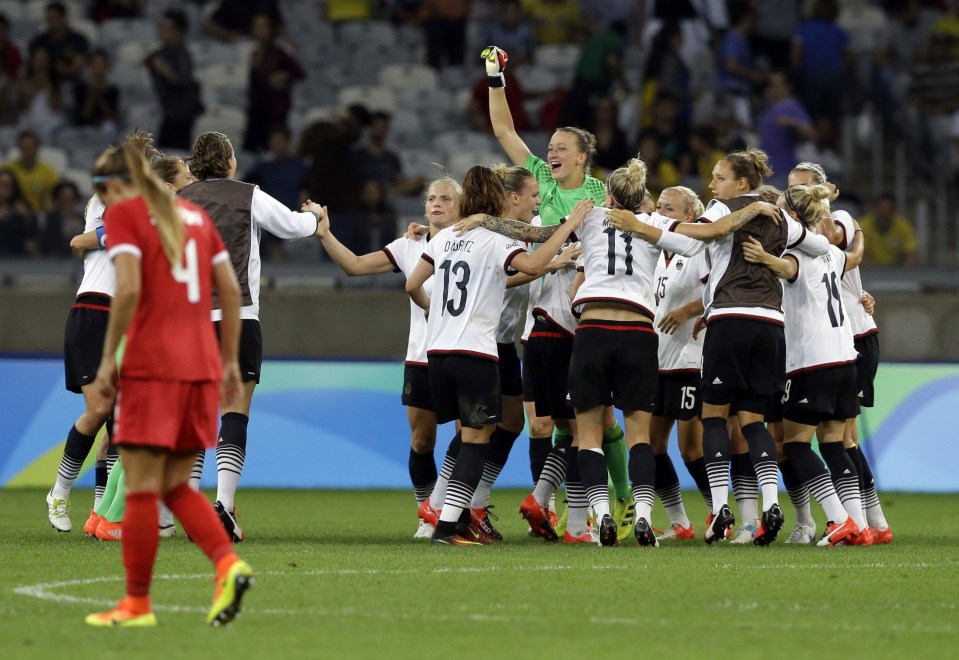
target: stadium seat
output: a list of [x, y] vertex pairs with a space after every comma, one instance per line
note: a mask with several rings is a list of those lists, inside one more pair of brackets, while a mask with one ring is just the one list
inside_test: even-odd
[[245, 112], [239, 108], [227, 107], [213, 107], [206, 110], [196, 121], [193, 128], [193, 139], [203, 133], [213, 131], [221, 132], [228, 136], [233, 143], [241, 143], [247, 121]]
[[561, 72], [564, 71], [572, 72], [576, 65], [580, 54], [580, 46], [576, 44], [546, 44], [538, 47], [535, 53], [535, 61], [537, 65], [547, 67]]
[[429, 90], [422, 90], [412, 89], [398, 91], [398, 104], [402, 107], [407, 108], [419, 113], [432, 115], [450, 112], [454, 107], [454, 100], [450, 90], [439, 88]]
[[216, 64], [210, 65], [195, 70], [195, 77], [202, 87], [208, 87], [212, 89], [227, 87], [239, 89], [247, 89], [249, 82], [249, 61]]
[[306, 127], [318, 122], [327, 121], [334, 119], [337, 113], [337, 109], [332, 106], [315, 106], [303, 113], [301, 121], [301, 126]]
[[140, 18], [112, 18], [102, 22], [100, 28], [100, 41], [103, 46], [111, 50], [123, 43], [138, 41], [145, 41], [156, 40], [158, 36], [157, 24], [149, 20]]
[[338, 44], [343, 48], [358, 47], [363, 45], [376, 44], [393, 47], [397, 39], [396, 31], [390, 23], [382, 21], [352, 21], [339, 24], [336, 29]]
[[236, 43], [224, 43], [201, 39], [187, 43], [187, 48], [192, 58], [194, 67], [198, 69], [217, 64], [229, 64], [249, 62], [250, 56], [255, 48], [255, 44], [251, 41], [243, 41]]
[[119, 61], [114, 63], [111, 69], [109, 77], [112, 82], [121, 88], [134, 87], [138, 87], [147, 89], [151, 88], [151, 83], [147, 69], [141, 64], [133, 64]]
[[6, 16], [9, 21], [19, 21], [23, 16], [23, 3], [18, 0], [0, 0], [0, 13]]
[[379, 83], [397, 90], [408, 89], [422, 90], [427, 89], [435, 89], [438, 84], [439, 76], [433, 68], [424, 65], [408, 64], [391, 64], [381, 68], [379, 72]]
[[422, 176], [428, 179], [436, 177], [440, 175], [440, 169], [436, 166], [445, 167], [445, 164], [440, 162], [435, 152], [422, 150], [407, 149], [400, 152], [399, 154], [404, 174], [409, 177]]
[[119, 43], [114, 51], [114, 59], [115, 63], [123, 63], [135, 66], [143, 66], [143, 63], [147, 56], [159, 47], [160, 42], [156, 40], [139, 40]]
[[506, 162], [506, 156], [501, 152], [464, 150], [453, 153], [447, 158], [447, 165], [450, 176], [459, 181], [461, 181], [469, 169], [474, 166], [480, 165], [489, 167], [497, 164]]
[[[45, 17], [46, 7], [50, 0], [27, 0], [22, 6], [22, 18], [35, 21], [45, 26]], [[85, 10], [84, 3], [79, 0], [63, 0], [62, 3], [66, 7], [67, 13], [67, 20], [72, 26], [75, 20], [80, 19], [85, 15]]]
[[92, 177], [89, 169], [71, 168], [60, 172], [61, 180], [70, 181], [77, 185], [81, 198], [85, 200], [93, 194]]
[[125, 107], [122, 114], [124, 119], [124, 123], [128, 130], [138, 129], [150, 131], [155, 133], [159, 130], [162, 114], [158, 105], [155, 103], [131, 103]]
[[454, 130], [438, 134], [433, 138], [432, 145], [433, 149], [443, 154], [454, 154], [465, 151], [480, 152], [499, 152], [499, 146], [495, 138], [479, 132], [464, 130]]
[[339, 90], [337, 97], [337, 105], [343, 107], [355, 104], [361, 104], [370, 110], [379, 110], [391, 112], [397, 103], [392, 89], [382, 86], [348, 86]]
[[566, 76], [562, 76], [557, 70], [539, 65], [531, 65], [523, 67], [519, 75], [519, 80], [525, 93], [536, 95], [547, 94], [554, 91], [558, 87], [562, 86], [564, 82], [568, 82]]
[[[38, 158], [42, 161], [46, 162], [59, 172], [68, 168], [69, 164], [69, 158], [66, 150], [61, 148], [47, 145], [41, 145], [39, 149]], [[19, 150], [15, 145], [8, 149], [4, 158], [3, 162], [16, 158], [19, 154]]]

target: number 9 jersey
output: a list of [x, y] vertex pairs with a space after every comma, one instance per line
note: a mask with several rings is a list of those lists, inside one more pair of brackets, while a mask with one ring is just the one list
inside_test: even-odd
[[513, 273], [509, 266], [515, 256], [527, 251], [523, 243], [507, 238], [483, 228], [478, 228], [457, 236], [450, 227], [438, 233], [427, 245], [422, 257], [435, 267], [427, 328], [427, 355], [461, 354], [498, 361], [496, 334], [503, 308], [507, 275]]
[[[583, 305], [591, 302], [625, 304], [651, 319], [655, 317], [654, 276], [661, 248], [610, 226], [606, 215], [607, 209], [597, 206], [588, 215], [576, 233], [582, 245], [585, 280], [572, 304], [573, 310], [581, 314]], [[676, 220], [654, 213], [636, 215], [636, 219], [668, 232], [680, 223]]]
[[224, 244], [208, 215], [199, 207], [185, 200], [175, 199], [185, 230], [185, 240], [181, 264], [173, 269], [163, 250], [157, 228], [143, 199], [138, 197], [109, 206], [104, 215], [109, 255], [113, 260], [118, 254], [129, 253], [139, 258], [142, 285], [138, 305], [128, 330], [121, 377], [184, 382], [217, 381], [221, 378], [220, 354], [213, 324], [211, 320], [213, 265], [230, 260]]

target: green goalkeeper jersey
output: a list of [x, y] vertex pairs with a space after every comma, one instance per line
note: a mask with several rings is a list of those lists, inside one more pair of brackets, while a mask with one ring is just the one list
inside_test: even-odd
[[605, 198], [605, 184], [600, 180], [587, 175], [583, 185], [574, 189], [560, 189], [556, 181], [551, 178], [551, 167], [542, 159], [530, 154], [523, 166], [534, 175], [538, 182], [541, 201], [539, 212], [543, 226], [550, 226], [558, 224], [562, 218], [567, 216], [577, 202], [587, 198], [592, 198], [598, 207], [604, 204]]

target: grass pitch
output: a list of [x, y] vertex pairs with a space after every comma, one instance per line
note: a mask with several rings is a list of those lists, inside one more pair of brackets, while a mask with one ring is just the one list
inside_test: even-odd
[[[0, 489], [0, 652], [4, 658], [272, 658], [607, 657], [890, 657], [951, 657], [959, 637], [959, 521], [959, 496], [885, 495], [882, 503], [896, 535], [893, 544], [870, 548], [819, 548], [782, 545], [792, 526], [790, 507], [781, 539], [770, 548], [678, 541], [655, 548], [548, 545], [529, 536], [516, 510], [525, 492], [494, 491], [493, 502], [505, 543], [477, 548], [436, 547], [411, 539], [416, 519], [411, 493], [390, 491], [241, 491], [238, 504], [248, 539], [237, 548], [256, 570], [256, 584], [246, 597], [242, 617], [227, 629], [212, 629], [203, 623], [212, 593], [212, 570], [204, 556], [182, 535], [161, 541], [152, 596], [160, 625], [153, 629], [94, 629], [83, 625], [84, 614], [112, 606], [123, 594], [120, 545], [84, 539], [81, 528], [93, 494], [76, 490], [73, 497], [74, 532], [59, 535], [46, 522], [44, 491]], [[698, 493], [687, 493], [687, 506], [699, 538], [706, 512]], [[666, 524], [660, 509], [653, 524]]]

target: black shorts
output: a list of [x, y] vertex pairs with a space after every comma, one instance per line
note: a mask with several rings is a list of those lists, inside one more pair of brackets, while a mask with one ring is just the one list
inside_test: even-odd
[[545, 321], [537, 321], [525, 347], [524, 356], [524, 381], [529, 381], [529, 397], [525, 400], [534, 402], [536, 415], [556, 419], [575, 419], [575, 414], [569, 400], [568, 380], [570, 363], [574, 342], [573, 337], [559, 331]]
[[[780, 392], [768, 399], [766, 405], [764, 412], [764, 422], [768, 424], [771, 423], [781, 423], [783, 419], [783, 404], [782, 400], [784, 395]], [[739, 410], [738, 401], [734, 401], [730, 407], [729, 417], [735, 416]]]
[[625, 412], [639, 411], [652, 412], [656, 400], [658, 376], [658, 337], [650, 322], [597, 320], [591, 319], [582, 322], [576, 332], [569, 374], [570, 401], [576, 410], [584, 410], [611, 405]]
[[788, 420], [811, 426], [817, 425], [821, 422], [854, 418], [859, 414], [855, 364], [798, 372], [787, 378], [785, 393], [783, 397], [783, 417]]
[[405, 364], [404, 369], [404, 382], [402, 394], [402, 405], [433, 411], [434, 409], [428, 366], [423, 365]]
[[500, 384], [497, 364], [492, 360], [454, 354], [428, 356], [430, 382], [437, 422], [441, 424], [458, 419], [464, 427], [477, 428], [497, 423], [501, 420]]
[[731, 404], [738, 410], [765, 414], [769, 399], [784, 391], [785, 383], [785, 339], [783, 326], [775, 323], [743, 318], [720, 317], [709, 323], [703, 351], [703, 362], [700, 394], [702, 402], [713, 405]]
[[700, 372], [679, 372], [675, 373], [659, 374], [658, 379], [657, 397], [653, 415], [667, 419], [674, 420], [687, 421], [700, 416], [701, 404], [697, 394], [700, 381]]
[[75, 393], [82, 393], [81, 388], [94, 380], [101, 361], [106, 331], [109, 318], [110, 298], [99, 294], [84, 293], [78, 296], [68, 315], [64, 338], [64, 364], [66, 389]]
[[[241, 377], [244, 382], [253, 381], [258, 384], [260, 380], [262, 361], [262, 338], [259, 320], [249, 319], [241, 319], [241, 332], [238, 359]], [[214, 322], [218, 339], [220, 335], [220, 321]]]
[[870, 334], [855, 340], [854, 345], [859, 355], [856, 365], [857, 370], [858, 396], [860, 407], [874, 407], [874, 380], [878, 370], [880, 355], [878, 333], [874, 332]]
[[498, 365], [500, 380], [501, 396], [521, 396], [524, 392], [521, 365], [514, 343], [497, 343], [499, 359]]

